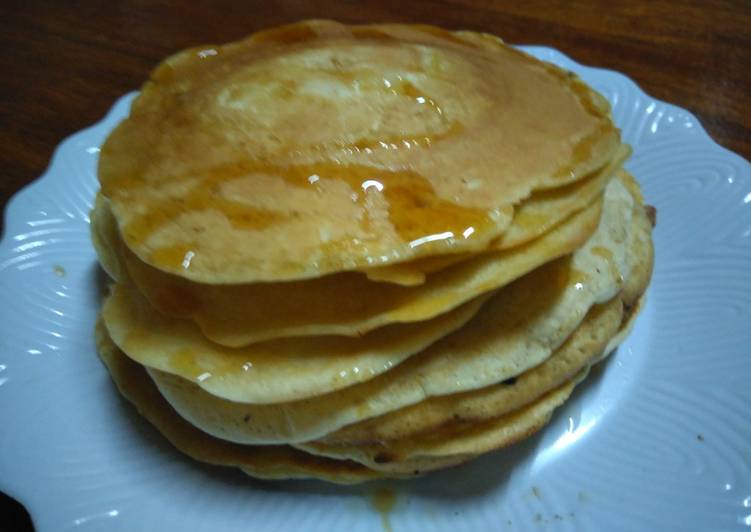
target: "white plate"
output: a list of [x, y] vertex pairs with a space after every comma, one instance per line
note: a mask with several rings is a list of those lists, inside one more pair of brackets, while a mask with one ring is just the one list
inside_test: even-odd
[[[196, 464], [174, 450], [120, 398], [95, 353], [92, 332], [102, 284], [88, 234], [88, 213], [97, 186], [95, 171], [98, 149], [109, 130], [126, 115], [132, 95], [119, 100], [104, 120], [62, 142], [44, 176], [14, 197], [7, 208], [6, 231], [0, 250], [0, 488], [26, 504], [39, 532], [70, 530], [261, 530], [380, 531], [386, 518], [395, 531], [440, 530], [749, 530], [751, 518], [751, 165], [714, 143], [691, 113], [645, 95], [632, 81], [618, 73], [581, 66], [551, 48], [529, 47], [530, 53], [576, 72], [611, 101], [615, 120], [635, 152], [627, 166], [642, 183], [647, 200], [658, 208], [656, 268], [647, 306], [629, 339], [556, 415], [549, 426], [532, 439], [459, 468], [411, 481], [339, 487], [317, 482], [257, 482], [235, 471]], [[384, 485], [396, 488], [397, 503], [388, 516], [379, 515], [371, 503], [371, 493]]]

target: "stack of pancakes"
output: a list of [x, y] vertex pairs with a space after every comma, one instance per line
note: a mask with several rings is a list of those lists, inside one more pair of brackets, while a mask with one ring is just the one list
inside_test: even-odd
[[197, 460], [238, 467], [261, 478], [315, 477], [340, 482], [412, 475], [457, 464], [525, 438], [542, 427], [594, 364], [615, 347], [631, 325], [652, 271], [651, 225], [637, 184], [621, 167], [629, 152], [612, 123], [607, 103], [573, 74], [530, 57], [488, 35], [418, 26], [347, 26], [325, 21], [312, 21], [262, 32], [234, 44], [183, 51], [161, 63], [101, 150], [99, 173], [101, 187], [92, 216], [92, 237], [102, 265], [114, 280], [97, 328], [98, 350], [122, 393], [177, 447]]

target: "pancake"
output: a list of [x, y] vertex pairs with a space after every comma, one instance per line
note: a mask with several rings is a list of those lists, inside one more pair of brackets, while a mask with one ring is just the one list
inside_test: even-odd
[[[613, 312], [620, 307], [615, 301], [594, 308], [590, 313], [592, 319], [582, 325], [559, 351], [544, 363], [520, 376], [514, 383], [462, 396], [449, 396], [423, 402], [410, 409], [406, 409], [347, 428], [328, 436], [322, 441], [297, 446], [318, 455], [338, 458], [358, 456], [357, 462], [372, 465], [378, 470], [396, 473], [405, 469], [401, 466], [407, 460], [418, 461], [436, 453], [442, 458], [467, 456], [471, 452], [478, 454], [487, 451], [492, 443], [492, 429], [478, 425], [496, 406], [498, 414], [507, 414], [526, 402], [520, 395], [526, 386], [548, 392], [549, 379], [555, 375], [565, 377], [578, 370], [580, 375], [573, 380], [574, 385], [583, 380], [589, 367], [600, 362], [617, 348], [626, 338], [645, 302], [645, 291], [651, 277], [654, 256], [651, 235], [652, 222], [644, 206], [640, 190], [633, 177], [624, 172], [623, 179], [637, 201], [634, 228], [630, 240], [631, 245], [640, 250], [633, 261], [634, 265], [619, 298], [625, 306], [617, 332], [613, 334]], [[462, 434], [459, 438], [438, 428], [441, 424], [451, 427], [450, 431], [465, 428], [474, 438]], [[373, 444], [364, 451], [345, 445], [364, 442]], [[579, 337], [588, 337], [587, 346], [577, 345]], [[484, 440], [486, 447], [476, 448], [478, 440]], [[411, 424], [410, 432], [405, 433], [404, 427]], [[604, 338], [610, 339], [602, 349]], [[378, 464], [394, 461], [385, 466]], [[430, 422], [431, 412], [433, 416], [432, 427]], [[610, 313], [611, 320], [604, 319]], [[398, 442], [391, 445], [388, 440]]]
[[[289, 446], [246, 446], [234, 444], [205, 434], [180, 418], [169, 406], [146, 377], [143, 369], [126, 357], [108, 338], [105, 327], [100, 321], [97, 326], [97, 345], [100, 354], [122, 394], [177, 448], [194, 459], [213, 464], [239, 467], [247, 473], [258, 478], [274, 479], [297, 478], [316, 478], [332, 482], [350, 484], [378, 478], [383, 475], [391, 477], [412, 476], [436, 469], [452, 466], [468, 460], [489, 449], [509, 445], [542, 427], [548, 419], [546, 412], [561, 400], [561, 393], [568, 393], [571, 382], [539, 404], [464, 433], [459, 441], [452, 435], [452, 444], [447, 447], [439, 435], [428, 443], [412, 440], [409, 445], [400, 445], [399, 453], [411, 452], [413, 456], [398, 461], [393, 449], [371, 448], [357, 453], [350, 448], [323, 444], [310, 444], [300, 445], [306, 452], [297, 451]], [[348, 459], [341, 459], [344, 454], [357, 455], [350, 457], [366, 461], [371, 457], [371, 463], [380, 473]], [[324, 454], [337, 457], [327, 459]], [[416, 448], [421, 455], [414, 456]]]
[[529, 199], [521, 203], [515, 211], [513, 222], [507, 231], [492, 244], [492, 249], [505, 250], [529, 242], [544, 234], [574, 213], [579, 211], [589, 204], [602, 194], [607, 185], [616, 174], [624, 161], [630, 153], [630, 149], [623, 144], [606, 167], [595, 174], [567, 186], [535, 192]]
[[389, 326], [362, 337], [322, 336], [307, 338], [286, 338], [235, 349], [220, 346], [207, 340], [195, 325], [185, 320], [170, 319], [153, 310], [132, 286], [125, 282], [114, 285], [102, 309], [102, 317], [112, 340], [130, 357], [141, 364], [176, 374], [195, 383], [210, 393], [228, 400], [255, 403], [275, 403], [300, 399], [333, 391], [370, 379], [390, 369], [463, 325], [476, 314], [486, 297], [480, 297], [432, 320]]
[[100, 357], [105, 364], [122, 395], [136, 407], [140, 413], [168, 439], [175, 447], [195, 460], [211, 464], [237, 467], [255, 477], [269, 479], [316, 478], [339, 483], [355, 483], [384, 476], [350, 461], [322, 459], [286, 446], [242, 446], [212, 437], [197, 429], [178, 416], [163, 399], [142, 368], [123, 354], [109, 338], [103, 323], [99, 321], [96, 328], [97, 347]]
[[[500, 417], [487, 421], [485, 416], [453, 417], [450, 422], [429, 432], [423, 430], [407, 435], [401, 433], [395, 438], [390, 440], [373, 439], [363, 442], [343, 442], [334, 437], [319, 441], [294, 444], [295, 447], [318, 456], [341, 460], [353, 460], [377, 471], [390, 474], [408, 474], [410, 470], [409, 464], [421, 463], [423, 472], [432, 470], [430, 459], [437, 469], [452, 461], [464, 462], [486, 452], [511, 445], [541, 429], [550, 418], [551, 412], [565, 401], [576, 386], [585, 379], [591, 366], [603, 360], [625, 339], [644, 303], [643, 294], [623, 317], [620, 327], [603, 349], [588, 357], [583, 366], [571, 380], [550, 391], [546, 390], [541, 398], [520, 407], [512, 394], [498, 401]], [[545, 373], [557, 371], [548, 363], [580, 366], [580, 361], [550, 358], [546, 363], [523, 375], [520, 379], [545, 379], [544, 374], [537, 369], [544, 369]], [[589, 339], [602, 346], [602, 336], [611, 333], [612, 321], [607, 332], [600, 330]], [[600, 306], [596, 311], [600, 319], [616, 306]], [[581, 359], [581, 353], [577, 356], [572, 348], [568, 354]], [[451, 395], [448, 399], [462, 399]], [[413, 416], [412, 420], [424, 420]], [[577, 333], [584, 330], [583, 326]]]
[[617, 298], [610, 302], [594, 307], [580, 327], [544, 362], [514, 378], [471, 392], [434, 397], [416, 404], [339, 430], [324, 437], [322, 443], [331, 444], [364, 444], [390, 441], [438, 430], [445, 426], [461, 424], [468, 425], [510, 413], [529, 404], [546, 393], [562, 385], [586, 367], [606, 350], [612, 337], [618, 332], [622, 322], [623, 312], [622, 302]]
[[[382, 477], [413, 476], [437, 469], [453, 466], [476, 457], [479, 445], [486, 450], [509, 445], [539, 429], [547, 422], [546, 412], [561, 400], [561, 393], [570, 393], [571, 382], [543, 402], [462, 434], [459, 443], [452, 434], [453, 442], [447, 450], [440, 438], [441, 434], [429, 444], [416, 445], [414, 440], [398, 449], [403, 455], [408, 448], [414, 455], [398, 461], [393, 449], [371, 448], [357, 452], [350, 448], [323, 444], [307, 444], [299, 445], [305, 452], [286, 446], [246, 446], [234, 444], [205, 434], [180, 418], [169, 406], [146, 377], [143, 369], [126, 357], [107, 336], [106, 329], [100, 321], [97, 325], [97, 346], [100, 354], [122, 394], [177, 448], [194, 459], [212, 464], [238, 467], [253, 477], [269, 479], [314, 478], [344, 484], [357, 483]], [[370, 461], [379, 471], [368, 468], [352, 460], [341, 458], [345, 454], [356, 455], [362, 461]], [[415, 457], [415, 448], [422, 454]]]
[[419, 286], [409, 287], [368, 281], [366, 277], [356, 272], [337, 274], [304, 281], [231, 285], [208, 285], [193, 283], [150, 267], [123, 248], [122, 260], [139, 290], [155, 308], [166, 315], [194, 320], [208, 339], [224, 346], [238, 347], [270, 339], [295, 336], [334, 335], [358, 336], [388, 324], [417, 322], [431, 319], [485, 293], [503, 286], [542, 264], [573, 251], [582, 245], [597, 227], [601, 210], [601, 199], [584, 210], [574, 214], [557, 228], [526, 244], [507, 250], [484, 254], [433, 274], [427, 282]]
[[110, 278], [116, 281], [120, 280], [123, 275], [124, 266], [118, 255], [118, 243], [120, 239], [115, 219], [110, 209], [108, 200], [98, 192], [95, 197], [93, 208], [90, 213], [90, 234], [92, 243], [97, 255], [98, 262]]
[[[427, 431], [456, 420], [469, 421], [482, 420], [491, 413], [504, 413], [529, 402], [531, 398], [546, 392], [570, 378], [584, 367], [596, 363], [614, 350], [627, 336], [643, 304], [644, 293], [651, 277], [653, 250], [650, 233], [650, 225], [642, 204], [634, 205], [635, 213], [629, 238], [629, 270], [617, 299], [592, 309], [584, 323], [549, 359], [512, 380], [493, 386], [464, 394], [435, 397], [412, 406], [354, 424], [326, 436], [325, 441], [330, 443], [341, 442], [354, 443], [397, 439], [406, 435]], [[630, 176], [624, 174], [624, 180], [633, 182]]]
[[415, 286], [423, 284], [426, 280], [428, 274], [439, 271], [448, 267], [468, 260], [473, 255], [458, 253], [453, 254], [439, 255], [418, 259], [408, 262], [371, 269], [367, 269], [363, 271], [369, 280], [379, 282], [384, 282], [396, 284], [404, 286]]
[[341, 484], [353, 484], [383, 478], [413, 477], [434, 469], [453, 466], [465, 461], [465, 457], [458, 456], [446, 458], [426, 457], [403, 462], [405, 473], [385, 475], [349, 460], [339, 460], [329, 459], [300, 451], [288, 446], [243, 446], [212, 437], [195, 428], [178, 416], [162, 398], [141, 367], [125, 356], [109, 338], [103, 324], [99, 322], [96, 329], [98, 351], [120, 392], [174, 447], [194, 460], [216, 465], [235, 467], [256, 478], [272, 480], [289, 479], [316, 479]]
[[[630, 152], [624, 144], [606, 167], [593, 175], [569, 185], [550, 190], [538, 191], [519, 205], [515, 211], [513, 220], [504, 236], [491, 243], [488, 251], [507, 249], [530, 241], [549, 231], [574, 213], [583, 209], [595, 201]], [[388, 266], [363, 270], [369, 280], [399, 284], [405, 286], [414, 286], [424, 283], [427, 275], [471, 258], [470, 254], [453, 253], [433, 256]], [[114, 278], [117, 265], [112, 263], [118, 260], [114, 250], [121, 246], [116, 222], [109, 206], [109, 201], [98, 192], [91, 218], [93, 230], [92, 237], [104, 268]]]
[[630, 333], [638, 316], [646, 303], [646, 294], [644, 294], [631, 305], [625, 309], [623, 321], [618, 331], [609, 341], [608, 345], [599, 357], [592, 361], [591, 365], [598, 363], [605, 358], [617, 348], [622, 343], [623, 343]]
[[[549, 231], [572, 214], [583, 209], [598, 197], [630, 152], [629, 148], [624, 145], [606, 167], [593, 175], [567, 186], [535, 192], [515, 209], [513, 221], [504, 235], [491, 243], [489, 250], [503, 250], [526, 243]], [[372, 280], [412, 286], [424, 283], [427, 275], [467, 259], [467, 255], [459, 254], [434, 256], [405, 263], [365, 270], [367, 277]]]
[[233, 284], [307, 279], [342, 271], [361, 270], [444, 253], [473, 253], [484, 249], [510, 226], [515, 205], [538, 189], [561, 187], [590, 175], [610, 162], [619, 146], [619, 137], [601, 97], [572, 75], [496, 41], [419, 26], [348, 26], [326, 21], [312, 21], [257, 34], [237, 43], [186, 50], [168, 59], [156, 68], [132, 105], [129, 117], [114, 130], [101, 149], [98, 177], [128, 248], [150, 266], [203, 284]]
[[643, 305], [654, 262], [649, 209], [635, 180], [621, 168], [630, 151], [611, 120], [609, 103], [574, 74], [520, 52], [492, 35], [415, 25], [356, 26], [313, 20], [260, 32], [231, 44], [185, 49], [160, 63], [133, 102], [128, 116], [109, 135], [100, 151], [98, 176], [101, 187], [91, 214], [91, 239], [103, 268], [114, 281], [95, 328], [98, 352], [123, 396], [177, 448], [198, 461], [238, 468], [259, 479], [313, 478], [342, 483], [409, 477], [459, 464], [512, 444], [540, 430], [588, 372], [626, 337]]
[[450, 459], [465, 461], [484, 453], [509, 446], [532, 435], [548, 423], [555, 409], [562, 405], [572, 392], [576, 384], [586, 376], [587, 369], [568, 382], [545, 395], [533, 403], [521, 409], [500, 417], [470, 427], [457, 430], [450, 427], [427, 436], [403, 439], [389, 444], [379, 444], [358, 446], [332, 445], [318, 442], [296, 443], [294, 447], [314, 455], [339, 460], [350, 460], [361, 464], [373, 470], [391, 474], [409, 474], [411, 462], [420, 461], [425, 464], [429, 458], [435, 460], [437, 468], [445, 467], [440, 461]]
[[641, 260], [633, 261], [631, 274], [624, 284], [621, 296], [627, 307], [633, 306], [642, 295], [651, 278], [654, 265], [654, 249], [652, 241], [652, 224], [647, 209], [644, 204], [638, 185], [632, 176], [626, 172], [621, 172], [621, 180], [629, 188], [629, 192], [637, 199], [637, 206], [638, 212], [634, 219], [634, 224], [630, 237], [633, 241], [633, 246], [641, 251], [638, 255]]
[[[537, 269], [501, 290], [486, 302], [475, 317], [458, 330], [380, 376], [363, 383], [303, 401], [259, 405], [225, 401], [204, 391], [199, 383], [192, 383], [182, 377], [156, 371], [149, 371], [161, 392], [178, 413], [209, 434], [241, 443], [277, 443], [315, 439], [348, 425], [418, 403], [430, 397], [453, 394], [482, 388], [516, 376], [546, 360], [577, 328], [593, 305], [608, 301], [618, 294], [624, 279], [628, 277], [628, 229], [633, 211], [633, 201], [627, 189], [617, 180], [609, 184], [601, 225], [587, 243], [570, 257], [565, 257]], [[169, 349], [168, 342], [153, 350]]]

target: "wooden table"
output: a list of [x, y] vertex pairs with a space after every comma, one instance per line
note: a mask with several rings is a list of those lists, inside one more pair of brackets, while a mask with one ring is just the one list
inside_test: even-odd
[[4, 0], [0, 5], [0, 169], [0, 203], [3, 207], [12, 194], [38, 177], [46, 167], [55, 146], [68, 135], [100, 119], [119, 95], [137, 89], [160, 59], [186, 46], [235, 40], [261, 28], [308, 18], [331, 18], [350, 23], [387, 21], [428, 23], [455, 29], [461, 28], [495, 33], [511, 43], [549, 45], [583, 63], [617, 70], [633, 78], [647, 93], [693, 111], [717, 142], [751, 160], [751, 2], [710, 0], [607, 2], [607, 12], [601, 2], [567, 1], [504, 2], [497, 0], [386, 0], [367, 2], [326, 0], [248, 1], [209, 0], [121, 1], [26, 1]]

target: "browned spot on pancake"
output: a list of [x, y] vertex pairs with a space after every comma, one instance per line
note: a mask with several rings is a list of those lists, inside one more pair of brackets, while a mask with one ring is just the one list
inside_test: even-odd
[[647, 217], [653, 229], [656, 225], [657, 219], [657, 210], [655, 206], [649, 205], [645, 205], [644, 209]]

